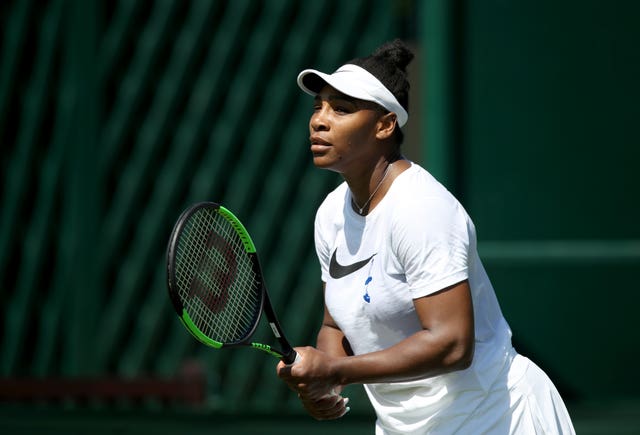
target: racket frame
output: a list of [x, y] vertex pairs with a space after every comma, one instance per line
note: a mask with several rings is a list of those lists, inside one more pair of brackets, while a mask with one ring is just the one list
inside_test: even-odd
[[[194, 338], [206, 345], [216, 349], [248, 346], [262, 351], [281, 359], [287, 364], [292, 364], [296, 359], [297, 355], [287, 340], [271, 303], [263, 276], [261, 267], [255, 246], [248, 232], [242, 223], [232, 212], [221, 205], [214, 202], [199, 202], [189, 207], [182, 212], [175, 224], [168, 243], [166, 256], [167, 262], [167, 281], [169, 297], [176, 312], [181, 322]], [[222, 343], [207, 336], [193, 321], [180, 299], [175, 271], [176, 265], [176, 253], [179, 239], [187, 222], [194, 213], [203, 208], [213, 209], [229, 222], [241, 240], [252, 266], [256, 281], [260, 289], [260, 300], [256, 318], [252, 327], [242, 340], [230, 343]], [[261, 320], [261, 316], [263, 312], [273, 334], [280, 346], [281, 350], [275, 348], [270, 345], [251, 341]]]

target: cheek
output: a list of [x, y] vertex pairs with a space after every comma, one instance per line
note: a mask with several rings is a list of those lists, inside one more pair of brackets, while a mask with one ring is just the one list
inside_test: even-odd
[[331, 134], [333, 145], [340, 149], [340, 152], [351, 154], [360, 154], [366, 150], [371, 143], [375, 143], [375, 128], [370, 119], [346, 119], [342, 118], [340, 119], [334, 119], [331, 125]]
[[358, 150], [362, 150], [370, 143], [375, 139], [367, 125], [362, 127], [363, 128], [354, 129], [348, 137], [347, 142], [350, 149]]

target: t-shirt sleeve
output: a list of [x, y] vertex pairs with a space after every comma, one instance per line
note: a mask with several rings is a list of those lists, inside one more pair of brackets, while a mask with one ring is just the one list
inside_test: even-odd
[[460, 204], [456, 201], [438, 197], [429, 197], [410, 204], [395, 214], [392, 233], [392, 248], [405, 274], [413, 299], [432, 294], [464, 280], [468, 278], [468, 270], [470, 238], [470, 225], [466, 213]]

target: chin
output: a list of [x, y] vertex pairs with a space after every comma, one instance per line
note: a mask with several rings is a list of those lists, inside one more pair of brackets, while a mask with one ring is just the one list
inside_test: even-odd
[[312, 153], [314, 166], [318, 168], [332, 171], [338, 173], [342, 173], [342, 156], [333, 153], [321, 152], [315, 152], [317, 153]]
[[314, 155], [313, 158], [313, 163], [316, 167], [324, 169], [328, 169], [331, 165], [330, 161], [323, 155]]
[[340, 172], [335, 169], [335, 167], [334, 162], [326, 159], [322, 157], [315, 157], [314, 156], [313, 161], [314, 166], [320, 169], [330, 170], [336, 172]]

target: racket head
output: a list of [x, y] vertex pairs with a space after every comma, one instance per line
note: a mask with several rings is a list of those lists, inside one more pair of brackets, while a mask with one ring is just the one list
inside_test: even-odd
[[207, 345], [217, 348], [246, 344], [253, 334], [259, 323], [265, 296], [263, 282], [254, 244], [245, 228], [235, 215], [217, 203], [202, 202], [189, 207], [180, 215], [171, 234], [167, 249], [167, 280], [169, 296], [176, 312], [185, 326], [195, 338]]

